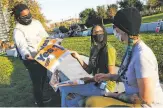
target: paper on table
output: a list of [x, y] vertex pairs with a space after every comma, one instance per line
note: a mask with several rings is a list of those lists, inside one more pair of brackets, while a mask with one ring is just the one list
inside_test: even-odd
[[[59, 88], [57, 87], [64, 86], [69, 86], [81, 84], [85, 84], [81, 81], [83, 80], [78, 80], [81, 78], [88, 77], [92, 78], [93, 76], [88, 74], [81, 66], [77, 60], [75, 59], [70, 55], [66, 56], [63, 62], [60, 62], [62, 63], [58, 66], [57, 71], [53, 74], [51, 79], [50, 84], [53, 88], [55, 91]], [[60, 84], [59, 81], [55, 79], [59, 79], [57, 78], [60, 76], [60, 78], [67, 79], [62, 82]], [[60, 71], [60, 75], [57, 75], [59, 74], [59, 73]]]
[[80, 79], [81, 78], [88, 77], [92, 77], [92, 75], [90, 75], [84, 70], [76, 59], [74, 59], [71, 55], [67, 55], [69, 56], [66, 56], [63, 62], [58, 66], [58, 70], [62, 72], [71, 80]]

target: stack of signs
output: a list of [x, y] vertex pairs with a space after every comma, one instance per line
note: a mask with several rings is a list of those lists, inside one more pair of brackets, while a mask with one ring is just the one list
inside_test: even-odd
[[36, 56], [35, 59], [35, 60], [49, 70], [49, 71], [54, 72], [55, 72], [55, 71], [57, 67], [66, 56], [70, 54], [68, 50], [67, 50], [61, 46], [57, 44], [57, 40], [55, 39], [43, 39], [43, 40], [40, 44], [38, 48], [39, 52]]
[[155, 32], [158, 33], [160, 32], [161, 24], [162, 20], [158, 20], [158, 21]]

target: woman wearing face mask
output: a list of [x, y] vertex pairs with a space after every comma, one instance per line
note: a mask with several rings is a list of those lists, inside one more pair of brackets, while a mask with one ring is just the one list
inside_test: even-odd
[[[73, 57], [78, 60], [78, 61], [85, 70], [90, 74], [94, 75], [98, 73], [107, 73], [114, 74], [115, 72], [115, 64], [116, 54], [115, 50], [111, 45], [107, 45], [107, 34], [104, 27], [99, 25], [97, 25], [93, 27], [91, 33], [91, 47], [89, 63], [88, 65], [82, 60], [77, 52], [73, 51], [71, 52]], [[84, 78], [85, 82], [87, 82], [88, 81], [89, 83], [83, 85], [71, 86], [60, 87], [61, 94], [62, 98], [62, 107], [72, 107], [83, 106], [79, 104], [81, 104], [85, 97], [94, 95], [95, 96], [99, 96], [104, 95], [104, 90], [103, 90], [98, 87], [98, 83], [96, 86], [95, 82], [89, 82], [89, 80], [93, 80], [90, 78]], [[115, 83], [116, 82], [108, 81], [107, 84], [107, 89], [110, 91], [114, 91]], [[67, 99], [70, 98], [72, 99]], [[70, 95], [71, 93], [71, 97]], [[73, 96], [75, 97], [72, 97]]]
[[94, 107], [115, 106], [119, 107], [117, 106], [144, 107], [163, 107], [163, 92], [162, 90], [159, 82], [158, 67], [157, 61], [155, 56], [151, 49], [140, 39], [139, 34], [138, 36], [141, 23], [141, 18], [140, 14], [138, 10], [134, 8], [128, 8], [118, 11], [114, 18], [114, 23], [113, 21], [114, 27], [114, 34], [118, 39], [118, 40], [122, 42], [126, 42], [128, 46], [123, 60], [121, 66], [117, 75], [105, 74], [97, 74], [94, 79], [98, 82], [104, 81], [108, 80], [119, 81], [123, 82], [125, 87], [125, 92], [123, 93], [110, 93], [104, 94], [109, 97], [102, 97], [98, 96], [94, 97], [91, 97], [87, 100], [86, 105], [88, 107]]
[[48, 102], [52, 99], [48, 98], [43, 98], [43, 87], [46, 80], [47, 74], [47, 69], [45, 68], [40, 64], [35, 61], [34, 58], [36, 55], [38, 51], [38, 46], [42, 39], [48, 37], [48, 35], [47, 33], [40, 22], [38, 20], [32, 19], [32, 16], [28, 7], [24, 4], [17, 4], [13, 9], [13, 14], [15, 18], [16, 22], [16, 24], [13, 35], [14, 41], [17, 48], [17, 50], [20, 54], [20, 57], [24, 64], [27, 69], [28, 69], [30, 77], [32, 81], [33, 87], [33, 91], [37, 106], [39, 107], [43, 107], [45, 102], [46, 103]]

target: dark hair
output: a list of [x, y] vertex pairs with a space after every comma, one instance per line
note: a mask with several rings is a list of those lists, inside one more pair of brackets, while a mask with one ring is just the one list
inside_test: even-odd
[[102, 42], [103, 44], [107, 44], [107, 33], [105, 27], [102, 25], [97, 24], [97, 25], [94, 25], [91, 30], [91, 46], [93, 46], [95, 42], [93, 38], [93, 30], [94, 30], [96, 26], [99, 26], [103, 29], [104, 33], [104, 38]]
[[29, 9], [27, 5], [25, 4], [20, 3], [15, 6], [14, 7], [12, 10], [12, 11], [11, 15], [14, 15], [16, 19], [17, 20], [20, 16], [20, 14], [23, 10], [28, 9]]

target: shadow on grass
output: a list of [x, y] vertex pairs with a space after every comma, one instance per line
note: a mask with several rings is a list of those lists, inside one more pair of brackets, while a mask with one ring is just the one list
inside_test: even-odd
[[[35, 102], [33, 97], [32, 84], [29, 75], [28, 71], [24, 66], [22, 62], [17, 58], [9, 57], [4, 56], [6, 55], [1, 55], [0, 58], [0, 107], [35, 107], [37, 106], [33, 103]], [[46, 107], [59, 107], [60, 105], [60, 97], [59, 93], [55, 93], [54, 90], [50, 87], [48, 83], [46, 83], [45, 86], [44, 93], [46, 96], [50, 96], [52, 97], [52, 101], [50, 103], [46, 104]]]

